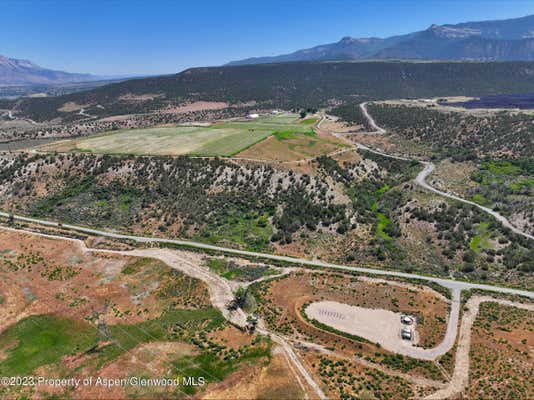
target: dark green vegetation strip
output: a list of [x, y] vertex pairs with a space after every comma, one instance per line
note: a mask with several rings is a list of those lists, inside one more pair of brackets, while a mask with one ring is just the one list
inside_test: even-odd
[[[373, 174], [367, 179], [359, 181], [353, 179], [353, 170], [357, 165], [348, 164], [342, 167], [333, 159], [326, 156], [317, 159], [319, 167], [334, 179], [344, 185], [346, 192], [351, 199], [354, 209], [358, 211], [357, 218], [358, 222], [366, 224], [372, 224], [376, 233], [377, 244], [371, 251], [375, 257], [382, 261], [388, 257], [399, 263], [404, 263], [405, 252], [396, 245], [395, 238], [400, 237], [400, 228], [398, 223], [390, 218], [391, 214], [405, 201], [402, 189], [402, 185], [415, 177], [421, 166], [417, 161], [405, 161], [384, 157], [368, 151], [358, 150], [364, 157], [377, 163], [387, 173], [383, 175]], [[356, 248], [347, 254], [347, 261], [352, 261], [358, 258], [362, 249]], [[338, 233], [344, 233], [351, 227], [341, 224], [338, 228]]]

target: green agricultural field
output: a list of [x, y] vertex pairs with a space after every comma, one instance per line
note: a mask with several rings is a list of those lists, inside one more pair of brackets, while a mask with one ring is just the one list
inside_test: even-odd
[[168, 155], [233, 156], [279, 131], [295, 133], [309, 131], [310, 127], [300, 123], [297, 116], [293, 114], [279, 114], [281, 115], [263, 117], [253, 121], [231, 121], [219, 123], [208, 126], [185, 126], [161, 127], [115, 131], [85, 138], [59, 142], [42, 148], [51, 151], [68, 151], [89, 152], [99, 154]]
[[0, 374], [7, 376], [26, 375], [30, 374], [38, 367], [60, 361], [61, 357], [87, 351], [96, 343], [96, 329], [91, 325], [64, 318], [49, 316], [32, 316], [19, 322], [5, 331], [0, 336], [0, 350], [4, 355], [0, 360]]

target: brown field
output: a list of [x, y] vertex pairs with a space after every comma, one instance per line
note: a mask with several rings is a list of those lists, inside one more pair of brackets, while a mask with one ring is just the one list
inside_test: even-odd
[[321, 125], [321, 129], [330, 132], [341, 132], [339, 133], [356, 132], [365, 131], [365, 126], [357, 124], [352, 125], [348, 123], [341, 120], [340, 118], [332, 116], [328, 116], [328, 118], [324, 120]]
[[[198, 354], [198, 350], [190, 344], [171, 342], [155, 342], [140, 345], [129, 352], [120, 356], [116, 359], [99, 370], [98, 375], [112, 379], [121, 379], [129, 375], [138, 376], [150, 376], [159, 377], [164, 376], [171, 367], [172, 360], [176, 358]], [[139, 388], [135, 387], [122, 387], [116, 386], [104, 391], [100, 387], [79, 387], [71, 394], [74, 399], [118, 399], [131, 398], [151, 398], [164, 396], [173, 397], [177, 395], [170, 388], [160, 387]], [[79, 368], [82, 360], [65, 360], [65, 367], [72, 369]], [[59, 371], [51, 371], [44, 368], [38, 372], [45, 376]], [[44, 395], [50, 392], [48, 390], [42, 394]]]
[[220, 384], [211, 386], [203, 396], [205, 400], [238, 399], [248, 400], [249, 399], [269, 399], [292, 400], [305, 398], [304, 392], [297, 381], [294, 377], [294, 373], [289, 369], [287, 361], [282, 353], [275, 353], [272, 357], [271, 361], [268, 365], [245, 368], [229, 377], [226, 381]]
[[63, 112], [71, 112], [75, 111], [80, 110], [83, 106], [77, 104], [73, 102], [68, 102], [64, 104], [59, 108], [56, 110]]
[[[130, 258], [106, 254], [84, 253], [76, 243], [68, 241], [50, 239], [28, 234], [0, 230], [0, 294], [5, 300], [3, 306], [4, 311], [0, 317], [0, 332], [12, 324], [31, 315], [37, 315], [53, 313], [82, 321], [98, 313], [108, 323], [122, 323], [133, 324], [159, 315], [170, 302], [176, 302], [187, 308], [208, 303], [207, 287], [197, 284], [193, 284], [193, 280], [185, 276], [174, 275], [171, 270], [162, 275], [160, 270], [166, 267], [160, 262], [155, 260]], [[167, 298], [163, 300], [159, 295], [167, 290], [170, 285], [190, 285], [191, 291], [181, 294], [180, 298]], [[143, 277], [120, 272], [127, 269], [144, 269]]]
[[[199, 312], [212, 309], [207, 287], [204, 283], [174, 270], [157, 260], [84, 251], [76, 241], [54, 239], [0, 228], [0, 302], [2, 309], [0, 316], [0, 372], [10, 368], [20, 342], [12, 340], [13, 326], [20, 327], [30, 315], [69, 320], [73, 330], [83, 327], [79, 335], [91, 340], [97, 321], [107, 326], [113, 339], [98, 339], [90, 350], [84, 347], [66, 353], [56, 362], [38, 364], [31, 374], [44, 377], [77, 378], [90, 376], [119, 379], [135, 376], [147, 378], [175, 377], [181, 369], [175, 366], [178, 361], [186, 364], [195, 357], [206, 356], [213, 362], [227, 365], [227, 357], [235, 357], [249, 350], [268, 350], [267, 354], [244, 359], [218, 379], [208, 372], [209, 385], [194, 389], [194, 398], [235, 398], [235, 393], [241, 393], [243, 398], [304, 398], [303, 390], [310, 391], [295, 379], [295, 373], [277, 347], [272, 348], [273, 354], [269, 357], [270, 341], [262, 337], [245, 333], [223, 321], [213, 328], [204, 329], [209, 320], [200, 320], [200, 329], [188, 329], [190, 323], [187, 319], [184, 325], [160, 325], [170, 331], [170, 339], [160, 340], [153, 336], [141, 339], [150, 325], [142, 325], [173, 310]], [[63, 389], [44, 385], [35, 390], [25, 387], [0, 388], [0, 397], [4, 399], [66, 397], [74, 399], [171, 398], [183, 398], [190, 397], [174, 387], [115, 386], [111, 389], [101, 386], [83, 387]], [[206, 365], [200, 371], [210, 368], [216, 372], [220, 367]], [[105, 241], [94, 239], [90, 243], [106, 245]], [[194, 363], [188, 368], [198, 368]]]
[[306, 363], [319, 381], [329, 398], [342, 398], [347, 395], [358, 399], [371, 399], [384, 398], [394, 400], [402, 400], [421, 396], [432, 392], [434, 388], [430, 385], [420, 385], [416, 381], [412, 382], [402, 377], [390, 375], [379, 370], [367, 367], [358, 362], [331, 356], [320, 355], [313, 352], [307, 352], [303, 356]]
[[318, 131], [315, 136], [309, 136], [301, 134], [297, 134], [290, 138], [286, 139], [280, 139], [275, 136], [272, 136], [238, 154], [237, 157], [273, 160], [282, 162], [287, 161], [293, 161], [305, 159], [332, 152], [345, 146], [347, 146], [345, 142], [340, 140], [329, 134]]
[[217, 110], [226, 108], [230, 105], [225, 102], [217, 102], [199, 101], [188, 104], [175, 107], [168, 107], [161, 112], [166, 113], [182, 113], [193, 112], [203, 110]]
[[530, 399], [534, 398], [534, 382], [532, 378], [534, 350], [534, 312], [491, 302], [485, 302], [480, 305], [479, 312], [472, 328], [470, 358], [470, 379], [466, 394], [468, 398]]
[[[418, 288], [401, 284], [394, 284], [336, 274], [302, 273], [293, 273], [287, 277], [275, 280], [269, 284], [264, 284], [257, 289], [264, 303], [259, 306], [259, 312], [270, 328], [288, 336], [294, 337], [296, 341], [312, 342], [331, 350], [350, 357], [357, 355], [370, 361], [380, 362], [389, 353], [376, 344], [366, 340], [358, 341], [333, 332], [329, 332], [315, 326], [303, 317], [302, 307], [313, 301], [329, 300], [369, 308], [379, 308], [419, 316], [418, 333], [420, 337], [419, 345], [423, 347], [434, 347], [444, 337], [448, 307], [442, 296], [431, 290]], [[426, 368], [425, 362], [416, 362], [405, 366], [403, 371], [418, 374], [434, 379], [441, 379], [440, 372]]]

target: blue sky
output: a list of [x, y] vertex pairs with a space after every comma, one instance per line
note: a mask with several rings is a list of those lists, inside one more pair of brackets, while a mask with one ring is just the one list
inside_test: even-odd
[[462, 0], [389, 1], [385, 0], [306, 0], [276, 0], [252, 1], [233, 0], [207, 1], [162, 1], [158, 0], [102, 1], [0, 0], [0, 54], [10, 57], [29, 59], [45, 67], [76, 72], [89, 72], [99, 74], [150, 74], [173, 73], [192, 66], [220, 65], [228, 61], [254, 56], [281, 54], [316, 45], [337, 41], [344, 36], [362, 37], [373, 36], [384, 37], [424, 29], [431, 24], [455, 23], [476, 20], [513, 18], [534, 13], [534, 2], [530, 0]]

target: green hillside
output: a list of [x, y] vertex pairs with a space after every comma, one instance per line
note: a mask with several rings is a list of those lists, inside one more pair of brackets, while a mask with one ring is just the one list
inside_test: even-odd
[[[478, 95], [500, 93], [534, 92], [534, 62], [500, 62], [490, 63], [468, 62], [388, 62], [329, 62], [295, 63], [196, 68], [172, 75], [130, 80], [97, 88], [93, 90], [56, 97], [24, 99], [18, 107], [25, 116], [40, 121], [69, 116], [67, 112], [57, 111], [67, 102], [83, 104], [86, 111], [92, 115], [101, 116], [152, 111], [167, 105], [194, 100], [225, 101], [232, 103], [256, 101], [259, 107], [312, 107], [323, 106], [333, 99], [352, 102], [369, 99], [442, 96], [449, 95]], [[138, 95], [151, 94], [141, 101], [128, 101], [120, 98], [128, 94]], [[0, 108], [7, 108], [11, 103], [0, 101]]]

